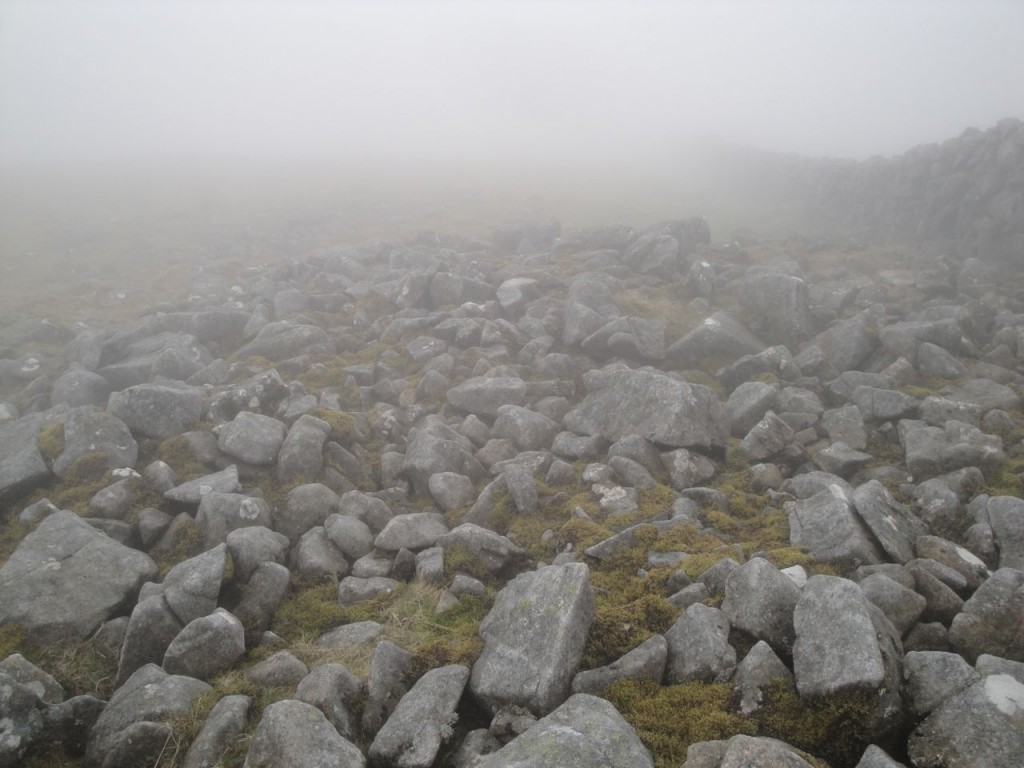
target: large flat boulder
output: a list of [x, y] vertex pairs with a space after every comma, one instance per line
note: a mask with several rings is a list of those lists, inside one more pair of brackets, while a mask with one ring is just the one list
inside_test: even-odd
[[713, 391], [705, 386], [690, 383], [663, 373], [650, 370], [620, 369], [593, 371], [585, 375], [584, 380], [588, 393], [583, 402], [567, 413], [563, 420], [568, 430], [578, 434], [598, 435], [613, 442], [629, 435], [638, 435], [659, 446], [673, 448], [691, 448], [713, 452], [723, 452], [729, 437], [729, 427], [726, 412]]
[[132, 601], [143, 583], [155, 579], [158, 567], [148, 555], [120, 544], [70, 512], [62, 511], [46, 517], [36, 530], [27, 535], [0, 571], [0, 624], [15, 623], [29, 636], [41, 643], [86, 639], [103, 622]]
[[479, 632], [484, 641], [483, 652], [472, 668], [470, 687], [472, 693], [492, 714], [509, 703], [523, 706], [540, 715], [549, 713], [568, 697], [573, 677], [585, 646], [594, 613], [594, 599], [586, 566], [577, 562], [560, 566], [550, 566], [520, 575], [507, 584], [497, 596], [493, 607], [480, 626]]

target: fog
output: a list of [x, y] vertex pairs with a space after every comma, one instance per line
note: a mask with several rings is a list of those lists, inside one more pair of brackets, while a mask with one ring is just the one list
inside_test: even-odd
[[581, 224], [605, 217], [637, 224], [668, 215], [693, 215], [714, 183], [708, 148], [734, 144], [805, 155], [859, 158], [897, 153], [1024, 113], [1023, 3], [1018, 0], [797, 0], [702, 2], [351, 2], [195, 0], [132, 2], [1, 1], [0, 6], [0, 165], [3, 171], [3, 259], [7, 262], [34, 249], [79, 248], [131, 220], [191, 231], [335, 216], [333, 234], [375, 236], [397, 224], [480, 225], [491, 217], [543, 210]]

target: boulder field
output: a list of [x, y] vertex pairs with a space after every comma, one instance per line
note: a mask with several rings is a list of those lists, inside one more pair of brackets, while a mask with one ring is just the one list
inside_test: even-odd
[[487, 239], [431, 234], [391, 243], [328, 249], [258, 268], [217, 262], [195, 271], [188, 299], [140, 311], [137, 320], [112, 328], [63, 325], [27, 318], [0, 330], [0, 766], [451, 766], [457, 768], [647, 766], [1017, 767], [1024, 764], [1024, 280], [1019, 266], [809, 241], [712, 243], [706, 221], [686, 218], [641, 229], [613, 226], [564, 233], [553, 220], [511, 224]]

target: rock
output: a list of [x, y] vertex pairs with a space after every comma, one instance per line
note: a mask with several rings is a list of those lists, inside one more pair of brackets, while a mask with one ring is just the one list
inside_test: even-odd
[[905, 453], [905, 463], [912, 476], [918, 481], [960, 468], [975, 466], [986, 470], [997, 469], [1006, 459], [1002, 449], [1002, 441], [999, 437], [983, 433], [976, 428], [955, 420], [948, 420], [942, 428], [929, 426], [923, 421], [901, 420], [898, 425], [899, 437]]
[[746, 435], [740, 443], [739, 452], [747, 461], [753, 462], [766, 460], [783, 450], [793, 439], [793, 430], [788, 424], [777, 416], [773, 411], [769, 410], [764, 416]]
[[541, 450], [550, 448], [555, 435], [561, 430], [556, 422], [537, 412], [515, 405], [506, 405], [498, 408], [497, 417], [491, 432], [495, 438], [512, 440], [521, 451]]
[[800, 591], [793, 582], [766, 560], [756, 557], [731, 572], [725, 582], [725, 597], [722, 604], [722, 610], [732, 626], [768, 643], [776, 651], [785, 655], [791, 653], [794, 639], [793, 612], [800, 596]]
[[987, 507], [987, 515], [999, 554], [999, 567], [1024, 570], [1024, 500], [1009, 496], [996, 496], [989, 499]]
[[846, 561], [858, 564], [868, 564], [881, 562], [883, 558], [874, 542], [868, 535], [855, 512], [848, 495], [839, 485], [834, 484], [808, 498], [786, 504], [789, 521], [791, 545], [805, 547], [815, 556], [824, 560]]
[[866, 421], [881, 422], [913, 417], [918, 411], [919, 401], [911, 395], [892, 389], [875, 388], [871, 386], [861, 385], [854, 388], [852, 396], [853, 402], [863, 416]]
[[5, 501], [18, 495], [43, 482], [51, 476], [50, 470], [39, 449], [38, 438], [40, 430], [44, 423], [43, 418], [37, 414], [30, 414], [14, 421], [0, 424], [0, 501]]
[[112, 394], [107, 405], [107, 411], [122, 421], [135, 433], [154, 438], [167, 438], [184, 432], [202, 417], [203, 401], [201, 391], [193, 387], [158, 384], [140, 384]]
[[363, 733], [368, 737], [375, 735], [390, 715], [407, 689], [404, 681], [406, 673], [413, 661], [413, 655], [388, 640], [382, 640], [375, 647], [366, 680], [366, 692], [361, 721]]
[[525, 732], [497, 751], [480, 759], [475, 768], [506, 768], [513, 766], [524, 768], [563, 768], [567, 766], [584, 766], [598, 768], [611, 768], [615, 766], [629, 766], [633, 768], [653, 768], [654, 763], [649, 752], [640, 740], [635, 731], [607, 701], [587, 694], [575, 694]]
[[327, 663], [316, 667], [299, 683], [294, 698], [319, 708], [342, 737], [350, 740], [357, 729], [352, 714], [357, 705], [362, 686], [361, 682], [341, 663]]
[[472, 482], [468, 477], [452, 472], [442, 472], [429, 476], [428, 481], [428, 486], [431, 496], [441, 509], [448, 512], [468, 506], [475, 500], [477, 494]]
[[292, 545], [297, 543], [303, 534], [315, 527], [324, 525], [327, 517], [341, 510], [341, 500], [337, 494], [325, 485], [317, 482], [298, 486], [288, 492], [283, 507], [278, 509], [274, 515], [274, 530], [286, 536]]
[[917, 367], [924, 376], [946, 379], [958, 379], [964, 377], [967, 373], [966, 366], [941, 346], [925, 342], [918, 347], [917, 354]]
[[492, 713], [505, 704], [519, 704], [538, 714], [550, 712], [568, 697], [573, 675], [581, 657], [593, 617], [594, 601], [585, 564], [571, 563], [563, 566], [551, 566], [520, 575], [511, 581], [498, 593], [493, 607], [480, 626], [479, 632], [484, 641], [484, 649], [473, 667], [470, 688], [474, 696]]
[[[196, 699], [213, 689], [205, 683], [185, 676], [169, 675], [154, 664], [147, 664], [136, 671], [116, 690], [91, 731], [86, 751], [86, 762], [97, 765], [106, 765], [111, 753], [116, 747], [125, 748], [123, 735], [135, 726], [145, 723], [162, 723], [167, 719], [187, 714]], [[170, 731], [164, 730], [135, 730], [131, 752], [139, 757], [153, 755], [161, 750]], [[148, 759], [133, 764], [149, 764]], [[128, 765], [130, 761], [113, 763]], [[120, 752], [123, 761], [126, 753]]]
[[694, 487], [701, 486], [713, 477], [717, 471], [715, 464], [706, 457], [681, 448], [661, 454], [663, 469], [668, 473], [671, 486], [676, 490], [683, 491]]
[[277, 458], [277, 477], [283, 484], [301, 479], [313, 480], [319, 475], [324, 465], [323, 453], [325, 443], [331, 432], [331, 426], [325, 421], [308, 414], [303, 414], [293, 423], [280, 447]]
[[399, 582], [383, 576], [376, 576], [365, 578], [354, 576], [348, 576], [343, 579], [339, 585], [338, 592], [338, 600], [341, 605], [352, 605], [370, 600], [382, 594], [390, 593], [399, 588]]
[[168, 674], [182, 675], [208, 681], [218, 674], [231, 668], [245, 653], [244, 631], [241, 622], [224, 608], [219, 608], [208, 615], [195, 619], [186, 625], [170, 644], [165, 653], [162, 666]]
[[271, 417], [247, 411], [240, 411], [232, 421], [221, 426], [218, 436], [218, 447], [226, 454], [246, 464], [257, 466], [269, 466], [275, 463], [286, 434], [286, 426], [280, 421]]
[[65, 373], [56, 379], [50, 394], [50, 401], [52, 405], [65, 404], [73, 409], [83, 406], [94, 406], [104, 408], [113, 389], [110, 382], [102, 376], [86, 369], [78, 363], [73, 362]]
[[525, 562], [529, 554], [505, 537], [492, 531], [470, 523], [464, 523], [436, 539], [436, 545], [447, 551], [455, 547], [466, 550], [480, 562], [489, 572], [497, 574], [505, 570], [508, 566]]
[[740, 712], [748, 716], [759, 710], [763, 702], [763, 689], [771, 684], [782, 681], [793, 687], [794, 683], [793, 675], [768, 644], [761, 639], [751, 649], [737, 667], [733, 681], [735, 689], [741, 693]]
[[49, 674], [26, 659], [20, 653], [13, 653], [0, 661], [0, 673], [6, 674], [17, 683], [30, 691], [44, 704], [58, 704], [64, 700], [65, 692], [62, 686]]
[[0, 766], [18, 766], [24, 754], [42, 735], [44, 728], [43, 718], [37, 707], [39, 701], [35, 693], [29, 688], [21, 684], [5, 671], [0, 671]]
[[802, 697], [818, 698], [856, 689], [877, 690], [885, 680], [885, 670], [882, 656], [863, 592], [854, 582], [836, 577], [816, 575], [809, 578], [794, 612], [794, 625], [796, 636], [793, 652], [793, 659], [797, 688]]
[[901, 635], [905, 635], [915, 625], [925, 612], [927, 601], [923, 596], [882, 574], [873, 574], [859, 582], [866, 598], [881, 610]]
[[814, 463], [825, 471], [846, 478], [851, 477], [872, 461], [873, 457], [870, 454], [855, 450], [843, 442], [834, 442], [833, 444], [818, 451], [814, 457]]
[[613, 442], [627, 435], [636, 434], [657, 445], [672, 448], [682, 447], [714, 452], [723, 452], [729, 436], [728, 420], [724, 410], [712, 390], [702, 385], [691, 384], [664, 374], [647, 370], [605, 370], [589, 372], [584, 378], [588, 393], [582, 403], [565, 415], [564, 420], [567, 429], [580, 434], [599, 435]]
[[871, 532], [886, 554], [893, 562], [908, 563], [914, 556], [914, 541], [926, 532], [926, 527], [915, 517], [892, 497], [887, 488], [875, 479], [856, 487], [852, 499], [854, 507], [860, 519]]
[[27, 635], [41, 643], [51, 643], [63, 640], [83, 641], [106, 620], [133, 600], [142, 584], [156, 576], [157, 565], [145, 554], [121, 545], [98, 531], [72, 512], [61, 511], [46, 517], [34, 531], [26, 535], [0, 571], [0, 624], [15, 623]]
[[849, 404], [842, 407], [825, 411], [822, 415], [821, 425], [833, 442], [843, 442], [853, 450], [862, 451], [867, 448], [867, 433], [860, 409], [855, 405]]
[[376, 735], [368, 751], [370, 761], [410, 768], [428, 768], [432, 766], [443, 742], [451, 739], [457, 718], [456, 709], [471, 672], [464, 666], [452, 665], [433, 669], [424, 674], [401, 699], [394, 711]]
[[732, 359], [748, 355], [755, 355], [765, 350], [765, 345], [741, 323], [725, 312], [716, 312], [706, 319], [695, 328], [673, 343], [667, 350], [667, 357], [685, 364], [695, 364], [705, 358], [727, 358]]
[[374, 545], [377, 549], [394, 552], [404, 548], [416, 552], [432, 546], [449, 530], [443, 515], [435, 512], [417, 512], [394, 516], [375, 539]]
[[742, 436], [747, 434], [766, 414], [771, 408], [778, 392], [778, 387], [761, 381], [748, 381], [740, 384], [731, 393], [726, 403], [725, 407], [731, 426], [731, 431], [734, 436]]
[[[916, 538], [914, 546], [918, 557], [930, 559], [951, 568], [965, 578], [965, 587], [973, 591], [979, 587], [992, 574], [984, 562], [970, 551], [952, 542], [937, 536], [921, 535]], [[988, 506], [990, 517], [992, 507]]]
[[254, 665], [245, 671], [245, 679], [261, 687], [288, 687], [295, 686], [310, 672], [305, 664], [286, 649], [275, 653], [266, 659]]
[[220, 699], [210, 711], [202, 727], [185, 756], [183, 768], [211, 768], [244, 731], [252, 701], [248, 695], [228, 695]]
[[332, 648], [343, 648], [364, 645], [371, 645], [378, 639], [385, 627], [377, 622], [368, 620], [344, 624], [323, 634], [317, 639], [316, 644], [320, 646]]
[[509, 377], [485, 377], [481, 376], [469, 379], [446, 392], [446, 400], [454, 408], [473, 415], [493, 418], [498, 415], [498, 409], [504, 405], [522, 405], [525, 401], [527, 389], [526, 383], [520, 379]]
[[233, 612], [242, 623], [246, 631], [247, 644], [252, 645], [262, 632], [270, 627], [276, 610], [286, 596], [290, 580], [290, 573], [287, 568], [277, 562], [262, 562], [256, 568], [241, 591], [241, 597]]
[[904, 661], [904, 675], [907, 683], [906, 690], [910, 708], [917, 717], [923, 717], [927, 715], [948, 699], [978, 681], [981, 677], [961, 656], [952, 653], [928, 651], [913, 651], [906, 654]]
[[197, 618], [208, 615], [216, 609], [226, 566], [227, 546], [222, 544], [214, 548], [177, 564], [167, 573], [161, 585], [161, 590], [168, 606], [182, 624], [187, 624]]
[[138, 454], [138, 446], [126, 424], [118, 418], [91, 406], [72, 409], [66, 414], [64, 426], [64, 449], [54, 462], [52, 471], [62, 478], [79, 459], [88, 454], [99, 454], [103, 456], [102, 465], [108, 469], [134, 467]]
[[949, 634], [951, 642], [956, 651], [972, 663], [982, 654], [989, 654], [1016, 661], [1024, 661], [1024, 575], [1024, 571], [1008, 568], [1001, 568], [992, 574], [963, 606], [963, 610], [952, 621]]
[[908, 742], [908, 753], [915, 768], [977, 768], [983, 767], [1008, 768], [1024, 764], [1024, 685], [1008, 675], [993, 675], [973, 684], [965, 690], [945, 700], [911, 733]]
[[254, 526], [270, 527], [272, 523], [270, 507], [265, 500], [240, 494], [211, 491], [201, 497], [196, 519], [205, 547], [210, 548], [226, 540], [228, 533], [239, 528]]
[[374, 534], [368, 525], [356, 517], [345, 514], [330, 514], [324, 522], [324, 529], [327, 536], [330, 540], [348, 560], [353, 561], [357, 560], [372, 552], [374, 548]]
[[333, 581], [348, 574], [350, 567], [343, 555], [327, 536], [323, 527], [319, 526], [306, 532], [292, 551], [293, 566], [303, 580], [316, 583], [326, 580]]
[[646, 679], [659, 684], [663, 678], [667, 661], [668, 645], [664, 635], [653, 635], [638, 646], [607, 666], [577, 673], [572, 682], [571, 692], [600, 695], [611, 685], [621, 680], [642, 680]]
[[237, 493], [240, 489], [237, 467], [233, 464], [223, 470], [194, 479], [181, 484], [163, 493], [165, 499], [187, 505], [198, 505], [206, 494], [212, 492], [231, 493]]
[[284, 564], [289, 541], [284, 535], [260, 526], [253, 526], [232, 530], [225, 539], [234, 567], [234, 577], [237, 582], [242, 583], [247, 582], [258, 566], [266, 562]]
[[808, 309], [807, 286], [803, 279], [783, 273], [752, 267], [738, 285], [739, 296], [745, 308], [754, 315], [769, 334], [786, 339], [804, 339], [811, 336], [812, 322]]
[[482, 479], [486, 472], [473, 455], [472, 443], [446, 424], [438, 415], [428, 415], [418, 426], [411, 429], [401, 472], [412, 483], [415, 493], [429, 493], [429, 477], [440, 472], [453, 472], [467, 476], [472, 480]]
[[721, 610], [697, 603], [689, 606], [665, 635], [668, 645], [668, 659], [666, 669], [666, 680], [670, 685], [691, 682], [720, 683], [728, 681], [736, 669], [736, 653], [728, 641], [730, 626], [728, 618]]
[[159, 664], [162, 660], [167, 648], [184, 626], [167, 604], [163, 595], [159, 591], [137, 602], [131, 614], [121, 648], [117, 675], [114, 685], [120, 685], [146, 664]]
[[594, 273], [585, 273], [574, 277], [570, 285], [563, 315], [562, 342], [568, 346], [578, 344], [613, 319], [620, 316], [621, 312], [612, 295], [606, 281]]
[[893, 760], [886, 752], [876, 745], [872, 744], [867, 747], [860, 760], [854, 768], [907, 768], [904, 764]]
[[340, 735], [328, 721], [322, 712], [312, 705], [292, 698], [270, 704], [264, 711], [259, 724], [253, 733], [245, 762], [245, 768], [286, 768], [299, 765], [310, 768], [365, 768], [366, 762], [364, 756], [354, 744]]
[[263, 357], [273, 362], [277, 362], [294, 357], [305, 350], [317, 349], [334, 353], [335, 349], [325, 331], [317, 326], [294, 323], [290, 321], [269, 322], [262, 327], [254, 339], [236, 351], [235, 356], [240, 360], [255, 356]]

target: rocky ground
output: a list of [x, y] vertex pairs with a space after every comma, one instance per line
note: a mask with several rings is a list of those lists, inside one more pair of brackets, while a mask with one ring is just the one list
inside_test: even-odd
[[110, 327], [25, 319], [5, 328], [0, 343], [0, 766], [606, 766], [1018, 766], [1024, 764], [1024, 410], [1024, 296], [1016, 267], [789, 240], [712, 246], [706, 222], [691, 218], [639, 230], [619, 225], [564, 234], [552, 220], [507, 226], [484, 240], [427, 233], [396, 243], [320, 249], [302, 258], [259, 266], [223, 261], [194, 268], [182, 300], [141, 308], [136, 319]]

